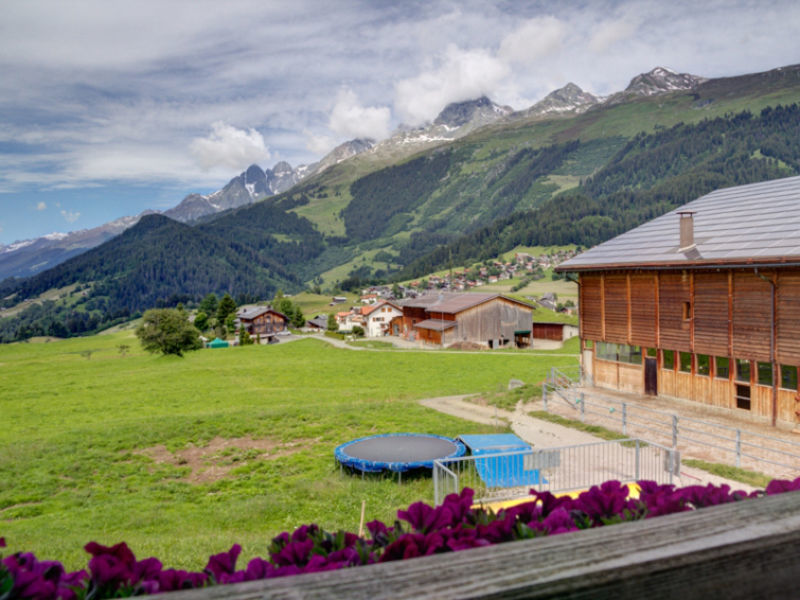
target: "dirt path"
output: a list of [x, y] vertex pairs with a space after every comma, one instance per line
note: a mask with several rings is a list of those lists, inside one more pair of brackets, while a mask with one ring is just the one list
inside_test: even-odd
[[[457, 395], [419, 400], [422, 405], [450, 415], [491, 426], [493, 430], [502, 431], [508, 427], [522, 439], [536, 448], [567, 446], [604, 441], [600, 438], [578, 430], [531, 417], [524, 412], [522, 405], [518, 405], [514, 412], [478, 404], [469, 400], [472, 395]], [[732, 488], [749, 492], [756, 489], [747, 485], [712, 475], [704, 471], [686, 466], [682, 466], [676, 484], [680, 486], [713, 484], [717, 485], [726, 484]]]

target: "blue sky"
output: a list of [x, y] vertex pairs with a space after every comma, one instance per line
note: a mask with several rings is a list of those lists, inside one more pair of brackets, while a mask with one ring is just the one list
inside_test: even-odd
[[0, 29], [0, 245], [53, 232], [90, 228], [118, 217], [174, 206], [188, 193], [215, 191], [253, 162], [267, 168], [284, 159], [294, 166], [316, 160], [340, 142], [360, 136], [385, 137], [401, 123], [420, 124], [432, 118], [448, 103], [485, 95], [520, 110], [570, 81], [600, 96], [624, 88], [633, 76], [659, 65], [711, 78], [759, 71], [800, 62], [800, 2], [677, 1], [561, 2], [467, 1], [229, 1], [5, 0]]

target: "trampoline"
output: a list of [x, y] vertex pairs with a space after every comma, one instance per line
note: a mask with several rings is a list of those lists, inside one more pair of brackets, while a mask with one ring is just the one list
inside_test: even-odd
[[388, 470], [399, 473], [422, 468], [433, 469], [433, 460], [458, 457], [465, 454], [467, 448], [459, 441], [439, 435], [407, 433], [391, 433], [360, 438], [338, 446], [335, 450], [335, 459], [343, 466], [356, 470], [374, 473]]

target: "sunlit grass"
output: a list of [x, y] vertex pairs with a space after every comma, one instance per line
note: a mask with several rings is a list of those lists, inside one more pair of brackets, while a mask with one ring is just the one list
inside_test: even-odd
[[[366, 518], [393, 521], [396, 510], [420, 499], [433, 499], [430, 478], [402, 480], [342, 475], [332, 456], [336, 445], [370, 434], [404, 431], [450, 435], [483, 431], [481, 426], [427, 409], [416, 403], [420, 398], [495, 390], [512, 378], [540, 382], [551, 365], [575, 364], [575, 356], [516, 353], [361, 352], [339, 349], [313, 339], [271, 346], [252, 346], [192, 352], [181, 358], [144, 355], [130, 330], [87, 338], [0, 346], [0, 410], [3, 426], [0, 431], [0, 533], [9, 541], [9, 551], [28, 550], [75, 568], [87, 562], [81, 546], [92, 540], [107, 544], [127, 540], [139, 557], [157, 555], [170, 567], [202, 568], [208, 556], [238, 542], [244, 546], [243, 559], [265, 554], [269, 539], [281, 531], [314, 521], [327, 528], [357, 530], [362, 500], [366, 501]], [[158, 447], [168, 458], [181, 449], [202, 448], [217, 438], [273, 441], [276, 450], [263, 455], [243, 450], [219, 454], [214, 461], [231, 469], [222, 477], [190, 482], [191, 465], [175, 460], [157, 461], [151, 452]]]

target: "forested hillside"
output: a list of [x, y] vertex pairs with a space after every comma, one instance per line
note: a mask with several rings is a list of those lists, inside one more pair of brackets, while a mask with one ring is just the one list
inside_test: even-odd
[[518, 212], [467, 235], [416, 260], [398, 274], [399, 278], [416, 277], [453, 263], [462, 264], [493, 257], [518, 245], [561, 245], [566, 244], [595, 245], [715, 189], [800, 174], [800, 107], [794, 104], [787, 107], [766, 108], [757, 117], [748, 112], [689, 125], [681, 124], [654, 134], [640, 134], [628, 142], [605, 166], [575, 189], [554, 197], [535, 210]]
[[0, 320], [0, 342], [38, 335], [66, 336], [90, 332], [130, 318], [150, 307], [175, 305], [179, 302], [193, 302], [209, 292], [234, 290], [240, 299], [270, 298], [279, 287], [297, 287], [300, 282], [277, 262], [258, 256], [255, 250], [246, 246], [235, 247], [214, 235], [158, 215], [142, 217], [138, 224], [107, 243], [38, 275], [18, 283], [8, 279], [0, 289], [0, 296], [14, 295], [4, 301], [8, 304], [34, 297], [48, 290], [79, 284], [63, 302], [50, 301], [30, 306], [15, 318]]

